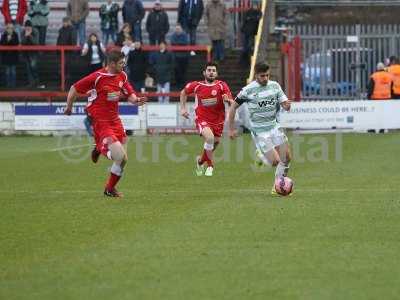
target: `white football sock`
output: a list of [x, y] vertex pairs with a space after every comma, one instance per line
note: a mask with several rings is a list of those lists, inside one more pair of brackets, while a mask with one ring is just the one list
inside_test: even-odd
[[275, 175], [275, 177], [279, 177], [283, 176], [286, 177], [288, 173], [290, 165], [287, 163], [279, 162], [276, 168]]

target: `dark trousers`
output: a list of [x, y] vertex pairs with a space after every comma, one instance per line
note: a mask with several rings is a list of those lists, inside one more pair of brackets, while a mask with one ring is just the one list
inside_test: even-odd
[[151, 34], [151, 36], [149, 33], [149, 41], [150, 45], [159, 45], [161, 41], [162, 42], [165, 42], [165, 35], [155, 35]]
[[186, 81], [186, 75], [188, 63], [188, 57], [175, 57], [175, 62], [174, 71], [175, 75], [176, 87], [180, 89], [185, 85]]
[[196, 43], [196, 39], [197, 27], [191, 26], [184, 26], [183, 24], [183, 29], [189, 36], [190, 45], [195, 45]]
[[34, 27], [38, 30], [39, 34], [39, 43], [40, 45], [44, 45], [46, 44], [46, 40], [47, 26], [36, 26]]
[[212, 46], [213, 60], [216, 61], [220, 61], [224, 59], [224, 40], [213, 40], [212, 42]]
[[29, 87], [33, 87], [38, 84], [38, 76], [37, 63], [37, 59], [36, 55], [31, 55], [26, 57], [25, 58], [25, 62], [27, 73]]

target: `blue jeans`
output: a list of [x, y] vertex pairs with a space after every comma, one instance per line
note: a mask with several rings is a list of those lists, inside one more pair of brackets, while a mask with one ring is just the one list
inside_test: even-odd
[[132, 33], [135, 41], [142, 41], [142, 35], [141, 26], [141, 22], [137, 22], [132, 24], [131, 25], [132, 29]]
[[16, 87], [16, 66], [14, 65], [6, 65], [5, 67], [6, 85], [8, 88], [12, 88]]
[[[170, 91], [170, 82], [166, 82], [164, 83], [158, 83], [157, 86], [157, 93], [169, 93]], [[169, 103], [169, 96], [159, 96], [158, 98], [158, 102], [161, 103]]]
[[82, 21], [78, 23], [74, 23], [73, 26], [77, 33], [78, 39], [79, 42], [78, 42], [80, 46], [83, 46], [86, 41], [86, 23], [84, 19], [83, 21]]
[[212, 41], [212, 46], [213, 60], [216, 61], [220, 61], [224, 59], [224, 40], [216, 40]]
[[116, 39], [116, 31], [112, 29], [103, 29], [102, 32], [102, 41], [104, 46], [107, 46], [109, 40], [111, 37], [111, 39], [115, 45]]
[[25, 62], [27, 71], [29, 85], [33, 87], [38, 83], [38, 78], [37, 61], [37, 57], [35, 56], [29, 56], [31, 57], [27, 57]]

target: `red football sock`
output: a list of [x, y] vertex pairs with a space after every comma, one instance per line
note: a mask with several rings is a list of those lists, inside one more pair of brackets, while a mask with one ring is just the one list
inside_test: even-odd
[[213, 150], [204, 150], [206, 154], [207, 158], [207, 165], [213, 167]]
[[206, 152], [206, 151], [204, 148], [201, 156], [199, 162], [200, 165], [204, 164], [204, 161], [205, 163], [208, 159]]
[[110, 173], [110, 176], [107, 183], [106, 188], [107, 190], [111, 190], [114, 189], [119, 180], [120, 180], [121, 176], [119, 176], [113, 173]]

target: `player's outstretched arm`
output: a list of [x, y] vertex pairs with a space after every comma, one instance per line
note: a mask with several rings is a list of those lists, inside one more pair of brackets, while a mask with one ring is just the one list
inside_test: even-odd
[[185, 89], [183, 89], [180, 94], [180, 107], [181, 115], [186, 118], [189, 119], [189, 114], [186, 107], [187, 97], [187, 93], [186, 95]]
[[68, 93], [67, 100], [67, 105], [65, 109], [64, 110], [64, 114], [67, 115], [71, 115], [72, 111], [73, 103], [76, 99], [78, 97], [78, 93], [73, 85], [72, 85]]
[[239, 106], [238, 103], [233, 100], [231, 103], [231, 104], [228, 111], [228, 120], [229, 132], [229, 136], [232, 140], [233, 139], [237, 136], [237, 133], [235, 129], [234, 118], [235, 120], [236, 111]]
[[291, 101], [289, 100], [282, 102], [281, 105], [282, 106], [284, 110], [289, 111], [291, 107]]

